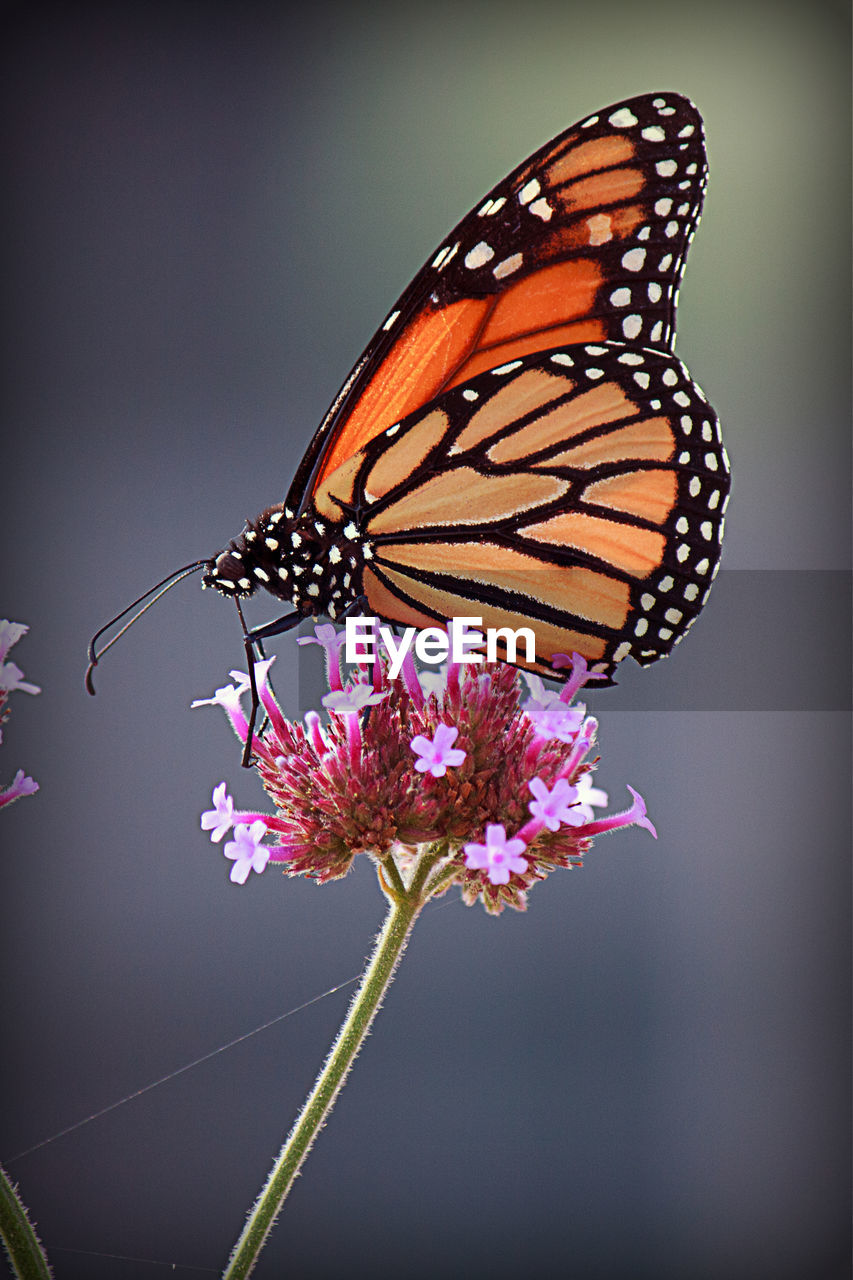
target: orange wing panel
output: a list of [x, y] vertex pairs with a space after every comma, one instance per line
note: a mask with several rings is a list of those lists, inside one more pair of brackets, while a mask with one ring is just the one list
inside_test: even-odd
[[331, 449], [316, 483], [321, 483], [322, 479], [384, 430], [427, 402], [443, 388], [449, 375], [455, 372], [477, 340], [481, 327], [492, 304], [492, 299], [464, 299], [450, 304], [438, 311], [428, 311], [417, 315], [393, 346], [364, 391], [349, 417], [344, 430]]
[[521, 529], [521, 533], [536, 540], [574, 548], [591, 554], [635, 577], [644, 578], [659, 566], [666, 546], [666, 539], [661, 533], [588, 515], [582, 512], [569, 512]]
[[617, 474], [593, 483], [586, 488], [583, 495], [584, 501], [611, 508], [652, 521], [662, 526], [677, 501], [678, 484], [676, 472], [671, 470], [644, 470]]
[[605, 136], [579, 144], [573, 139], [572, 144], [547, 167], [548, 184], [555, 187], [596, 170], [622, 164], [636, 155], [634, 145], [628, 137], [623, 135], [605, 135]]
[[[545, 267], [520, 280], [501, 295], [487, 321], [479, 345], [485, 347], [523, 335], [560, 325], [589, 314], [593, 306], [596, 293], [602, 282], [600, 265], [590, 259], [577, 259]], [[556, 338], [553, 344], [549, 339], [543, 346], [556, 345], [561, 339]]]
[[[532, 625], [536, 636], [536, 667], [548, 671], [551, 657], [557, 652], [579, 652], [591, 662], [603, 659], [607, 642], [599, 637], [514, 613], [479, 600], [461, 589], [458, 594], [416, 581], [390, 568], [385, 568], [381, 571], [393, 588], [410, 595], [433, 613], [433, 618], [447, 619], [458, 616], [479, 616], [485, 628], [525, 625]], [[369, 569], [365, 574], [365, 587], [370, 605], [385, 616], [398, 619], [412, 625], [419, 625], [424, 615], [394, 597], [391, 591], [384, 590], [375, 575]], [[527, 666], [521, 657], [523, 647], [516, 665]]]
[[520, 357], [553, 347], [585, 342], [598, 342], [606, 339], [606, 325], [600, 320], [583, 320], [547, 330], [534, 332], [488, 348], [476, 350], [449, 383], [449, 387], [456, 386], [482, 373], [510, 362]]

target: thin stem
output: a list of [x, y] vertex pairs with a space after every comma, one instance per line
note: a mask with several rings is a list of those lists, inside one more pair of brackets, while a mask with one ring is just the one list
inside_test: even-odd
[[389, 911], [372, 956], [331, 1052], [291, 1132], [253, 1209], [231, 1256], [223, 1280], [241, 1280], [250, 1275], [285, 1199], [319, 1131], [330, 1112], [392, 979], [414, 923], [427, 898], [423, 891], [425, 880], [437, 857], [431, 846], [424, 853], [408, 888], [390, 898]]
[[0, 1166], [0, 1236], [14, 1275], [20, 1280], [50, 1280], [53, 1274], [16, 1189]]

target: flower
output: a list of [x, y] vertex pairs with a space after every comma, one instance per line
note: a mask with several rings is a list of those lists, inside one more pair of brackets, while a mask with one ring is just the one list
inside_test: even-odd
[[529, 783], [529, 788], [535, 799], [528, 804], [529, 811], [550, 831], [557, 831], [562, 823], [579, 826], [584, 819], [577, 812], [576, 804], [578, 796], [578, 788], [570, 786], [565, 778], [559, 777], [551, 790], [541, 778], [535, 777]]
[[507, 840], [504, 827], [500, 824], [487, 824], [484, 844], [469, 843], [464, 846], [465, 864], [469, 869], [485, 870], [489, 880], [494, 885], [508, 884], [510, 873], [522, 874], [528, 870], [528, 862], [521, 854], [526, 848], [525, 841], [519, 838]]
[[628, 785], [628, 789], [633, 797], [633, 803], [629, 809], [619, 814], [601, 818], [586, 824], [583, 830], [590, 836], [629, 825], [637, 825], [645, 827], [656, 840], [657, 836], [656, 829], [648, 818], [645, 802], [642, 797], [635, 789]]
[[325, 653], [327, 681], [332, 691], [339, 691], [342, 687], [340, 668], [340, 649], [345, 644], [346, 635], [345, 631], [337, 632], [333, 624], [322, 624], [314, 626], [315, 637], [299, 637], [296, 642], [301, 646], [308, 644], [318, 644], [324, 649]]
[[214, 808], [201, 814], [201, 829], [211, 831], [211, 841], [218, 842], [231, 829], [233, 822], [234, 803], [232, 797], [226, 793], [226, 785], [224, 781], [214, 789], [212, 796]]
[[577, 782], [576, 787], [577, 796], [576, 811], [587, 822], [592, 821], [595, 815], [592, 806], [602, 806], [608, 804], [608, 797], [606, 792], [592, 785], [592, 774], [588, 772], [581, 775]]
[[556, 671], [569, 665], [571, 672], [568, 680], [559, 696], [565, 702], [570, 702], [578, 691], [590, 681], [607, 679], [604, 674], [590, 671], [586, 659], [576, 651], [570, 656], [560, 653], [553, 654], [552, 665]]
[[585, 709], [582, 705], [572, 706], [563, 700], [557, 691], [545, 688], [542, 679], [533, 673], [523, 672], [524, 676], [530, 690], [531, 696], [523, 705], [523, 709], [542, 738], [555, 738], [567, 743], [574, 741], [585, 716]]
[[380, 702], [387, 696], [387, 692], [375, 692], [369, 684], [357, 682], [344, 689], [334, 690], [322, 697], [321, 702], [329, 710], [341, 715], [358, 714], [364, 707], [375, 705]]
[[267, 830], [265, 822], [259, 819], [250, 824], [242, 823], [235, 827], [234, 840], [225, 844], [223, 852], [227, 858], [234, 860], [234, 865], [231, 870], [230, 878], [234, 883], [244, 884], [251, 870], [261, 873], [266, 866], [270, 856], [270, 848], [261, 843]]
[[421, 772], [428, 772], [434, 777], [443, 777], [446, 773], [447, 767], [460, 765], [465, 760], [466, 752], [452, 746], [459, 733], [458, 728], [440, 723], [436, 728], [432, 741], [423, 735], [416, 735], [412, 740], [410, 746], [421, 758], [415, 762], [415, 769]]
[[[224, 848], [236, 862], [232, 878], [242, 883], [256, 864], [279, 863], [287, 875], [304, 875], [321, 883], [345, 876], [359, 854], [390, 870], [384, 885], [407, 874], [413, 859], [428, 849], [436, 860], [431, 897], [457, 884], [467, 905], [480, 900], [489, 912], [525, 908], [530, 888], [558, 869], [580, 868], [597, 832], [632, 823], [652, 829], [639, 798], [626, 813], [596, 819], [593, 807], [606, 803], [606, 796], [591, 783], [597, 722], [536, 676], [502, 664], [447, 663], [443, 673], [433, 669], [419, 676], [413, 661], [392, 681], [386, 654], [373, 662], [370, 681], [329, 675], [341, 683], [321, 699], [329, 718], [323, 723], [316, 711], [295, 722], [285, 718], [268, 684], [269, 663], [255, 664], [259, 695], [267, 716], [267, 726], [252, 739], [255, 767], [273, 808], [269, 813], [236, 812], [223, 783], [217, 786], [201, 824], [215, 837], [233, 827], [234, 837]], [[248, 725], [239, 704], [249, 686], [243, 675], [236, 685], [194, 705], [222, 705], [243, 744]], [[343, 661], [339, 643], [324, 626], [316, 640]], [[572, 680], [579, 689], [586, 669], [574, 662]], [[264, 823], [267, 844], [251, 836]]]

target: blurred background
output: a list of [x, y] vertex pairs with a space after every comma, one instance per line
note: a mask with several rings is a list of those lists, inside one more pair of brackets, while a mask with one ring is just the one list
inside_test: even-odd
[[[702, 621], [671, 659], [586, 699], [601, 722], [599, 782], [621, 809], [628, 781], [645, 795], [660, 840], [634, 829], [599, 840], [582, 873], [556, 875], [533, 892], [528, 913], [492, 919], [450, 897], [425, 913], [375, 1029], [265, 1251], [258, 1277], [578, 1276], [579, 1280], [835, 1280], [848, 1274], [849, 886], [849, 17], [842, 2], [590, 3], [335, 5], [318, 1], [301, 14], [273, 4], [5, 5], [2, 17], [5, 332], [2, 615], [32, 627], [11, 655], [43, 694], [15, 694], [0, 756], [3, 785], [22, 766], [42, 788], [0, 814], [3, 954], [0, 1157], [19, 1181], [61, 1280], [217, 1275], [348, 1004], [348, 987], [21, 1159], [15, 1155], [357, 974], [384, 911], [369, 863], [324, 889], [268, 871], [240, 889], [197, 821], [223, 777], [243, 808], [262, 802], [221, 712], [188, 709], [244, 662], [234, 611], [192, 579], [175, 589], [103, 662], [94, 701], [83, 693], [86, 642], [96, 628], [170, 569], [217, 551], [268, 503], [280, 500], [314, 428], [379, 321], [448, 229], [511, 167], [569, 123], [631, 94], [671, 88], [692, 96], [706, 117], [712, 182], [680, 298], [678, 351], [720, 412], [735, 474], [723, 570]], [[317, 703], [321, 690], [314, 658], [287, 636], [277, 644], [276, 690], [291, 715]]]

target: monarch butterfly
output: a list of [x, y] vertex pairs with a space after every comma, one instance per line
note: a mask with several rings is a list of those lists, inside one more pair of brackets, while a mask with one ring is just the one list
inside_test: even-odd
[[309, 445], [284, 502], [269, 507], [218, 555], [177, 572], [203, 571], [202, 584], [239, 601], [261, 588], [293, 606], [292, 614], [244, 634], [252, 675], [252, 645], [314, 614], [339, 619], [360, 605], [389, 622], [424, 628], [460, 615], [478, 615], [489, 628], [533, 626], [538, 646], [533, 669], [553, 675], [552, 655], [576, 650], [611, 684], [614, 666], [629, 654], [644, 666], [667, 654], [697, 617], [717, 568], [730, 479], [716, 415], [673, 351], [678, 284], [703, 203], [707, 169], [701, 117], [688, 98], [666, 91], [634, 97], [592, 114], [545, 145], [493, 189], [452, 231], [395, 304], [349, 376]]

